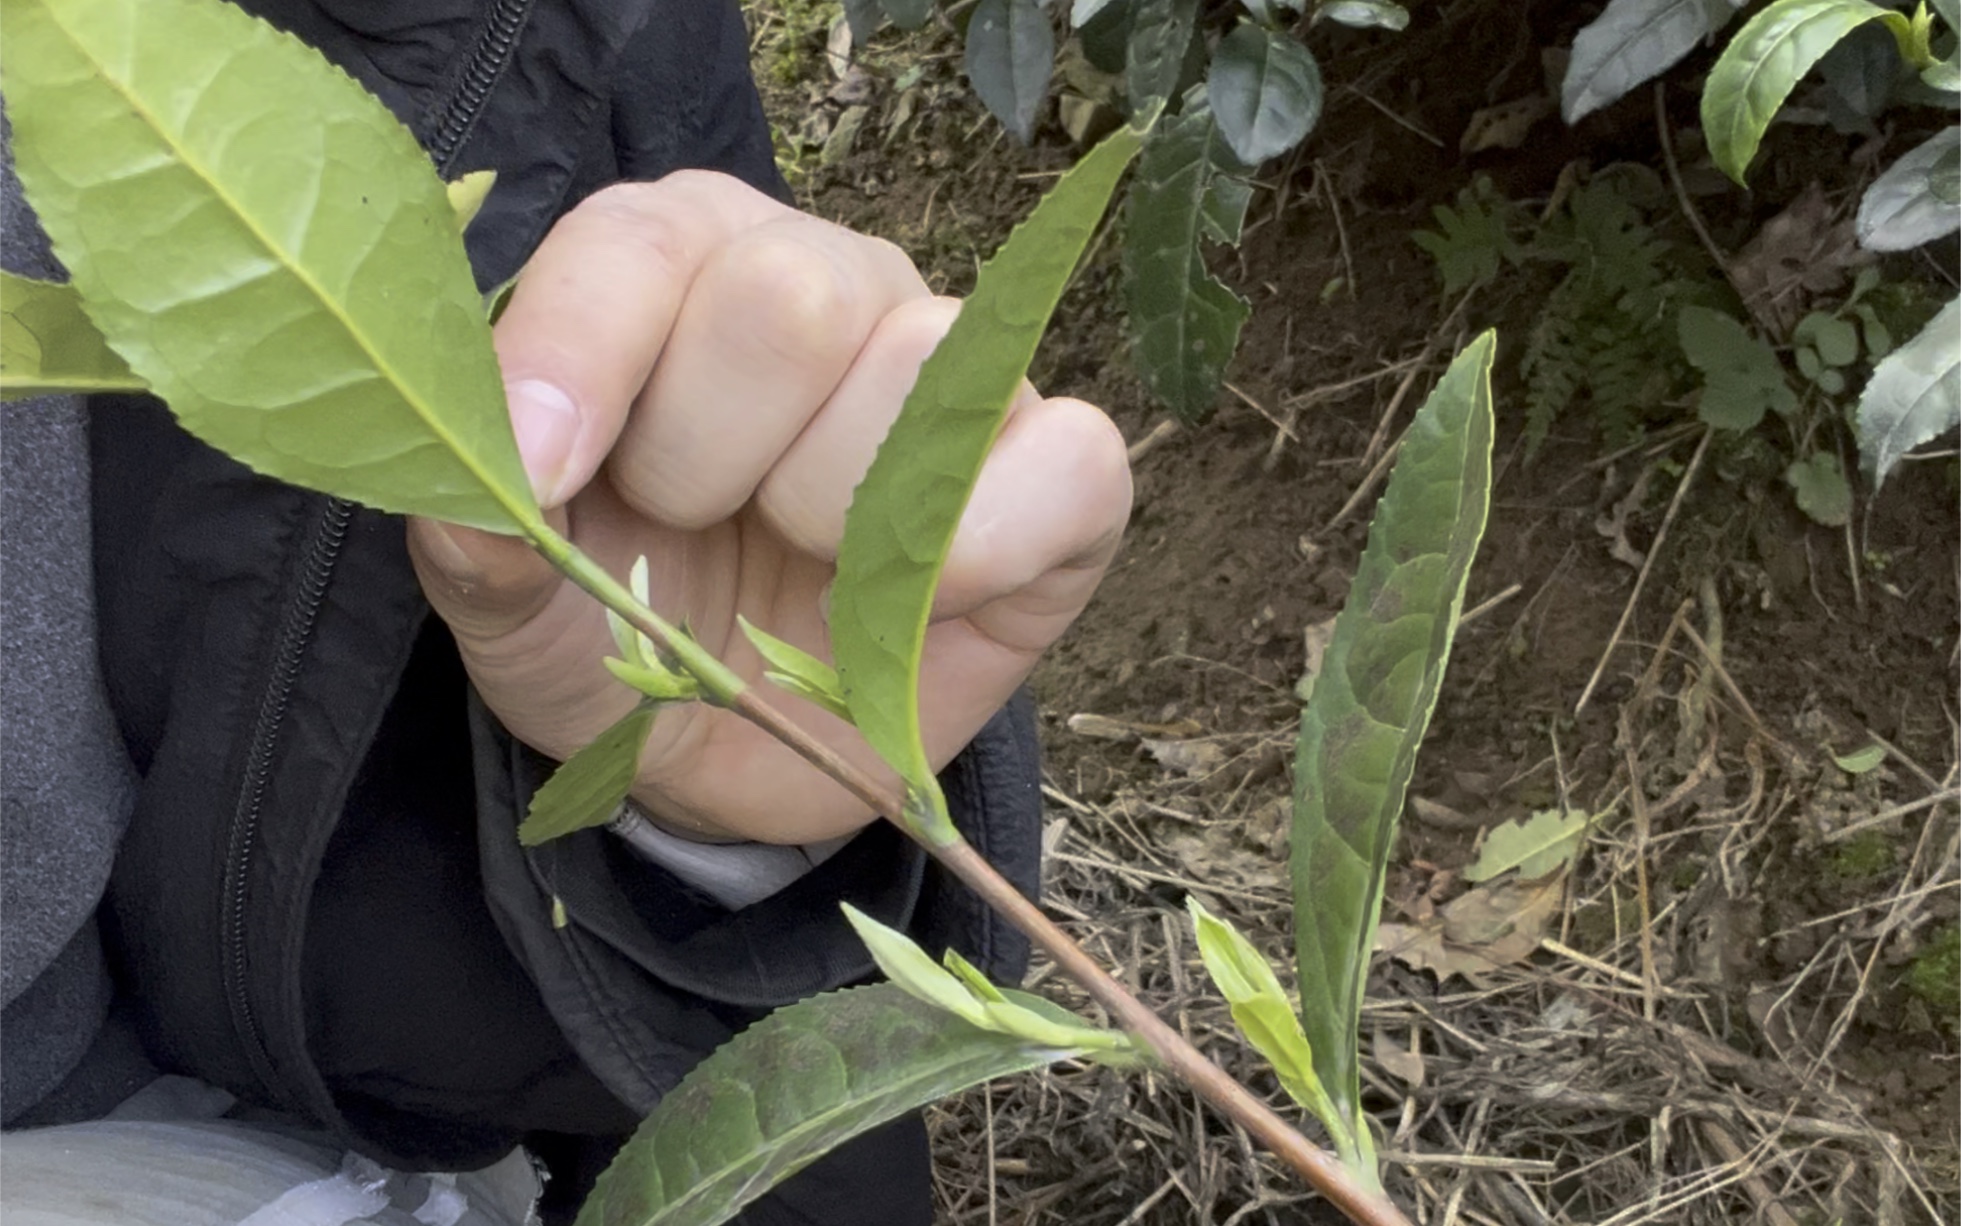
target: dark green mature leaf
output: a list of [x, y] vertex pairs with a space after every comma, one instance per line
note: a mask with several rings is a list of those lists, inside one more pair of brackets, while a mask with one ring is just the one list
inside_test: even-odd
[[1345, 1119], [1359, 1120], [1358, 1020], [1381, 903], [1383, 876], [1413, 766], [1434, 706], [1461, 608], [1465, 582], [1487, 519], [1493, 422], [1489, 377], [1496, 339], [1487, 331], [1458, 355], [1408, 429], [1392, 476], [1371, 524], [1368, 542], [1302, 719], [1297, 751], [1292, 838], [1292, 877], [1303, 1021], [1321, 1083]]
[[1150, 115], [1155, 107], [1169, 100], [1177, 89], [1188, 51], [1192, 44], [1199, 0], [1139, 0], [1132, 21], [1125, 71], [1125, 83], [1130, 115], [1138, 121]]
[[[1861, 199], [1856, 218], [1856, 230], [1860, 245], [1874, 251], [1905, 251], [1961, 229], [1961, 204], [1953, 190], [1955, 168], [1961, 151], [1961, 126], [1952, 126], [1934, 135], [1890, 165], [1868, 188]], [[1945, 166], [1944, 177], [1936, 175]]]
[[839, 991], [779, 1010], [715, 1051], [664, 1098], [601, 1177], [578, 1217], [578, 1226], [715, 1226], [836, 1145], [909, 1111], [985, 1081], [1037, 1068], [1079, 1054], [976, 1028], [888, 984]]
[[1709, 426], [1738, 431], [1754, 428], [1767, 410], [1789, 415], [1798, 404], [1774, 351], [1736, 319], [1718, 310], [1688, 304], [1681, 309], [1677, 321], [1678, 340], [1688, 361], [1703, 375], [1704, 383], [1698, 414]]
[[1746, 23], [1727, 46], [1706, 81], [1701, 103], [1701, 116], [1707, 144], [1716, 164], [1741, 185], [1766, 129], [1798, 80], [1845, 36], [1871, 20], [1883, 20], [1899, 39], [1907, 36], [1909, 24], [1907, 16], [1863, 0], [1777, 0]]
[[962, 511], [1059, 298], [1096, 227], [1112, 192], [1142, 139], [1126, 127], [1111, 135], [1064, 176], [986, 265], [945, 338], [921, 367], [917, 381], [852, 500], [841, 544], [831, 602], [832, 647], [853, 720], [868, 742], [905, 779], [916, 812], [929, 816], [931, 838], [956, 838], [920, 739], [917, 685], [920, 660], [933, 594]]
[[1911, 449], [1961, 424], [1961, 304], [1961, 297], [1948, 303], [1918, 335], [1878, 363], [1862, 394], [1858, 416], [1858, 433], [1863, 466], [1876, 491], [1900, 459]]
[[20, 177], [92, 317], [115, 349], [194, 433], [264, 473], [376, 506], [509, 533], [538, 518], [504, 408], [501, 378], [446, 190], [410, 134], [365, 90], [296, 39], [216, 0], [9, 0], [0, 57]]
[[1246, 302], [1208, 272], [1201, 238], [1237, 243], [1249, 193], [1203, 99], [1194, 90], [1181, 114], [1161, 121], [1147, 142], [1126, 203], [1127, 236], [1123, 254], [1124, 286], [1135, 365], [1151, 390], [1181, 421], [1196, 422], [1210, 412], [1249, 310]]
[[1306, 47], [1290, 36], [1244, 22], [1221, 42], [1213, 57], [1207, 79], [1207, 95], [1221, 133], [1239, 161], [1250, 167], [1291, 150], [1313, 129], [1322, 111], [1324, 88], [1318, 64]]
[[0, 401], [37, 396], [142, 391], [146, 386], [108, 345], [86, 314], [79, 295], [68, 285], [41, 281], [0, 271]]
[[1031, 140], [1036, 119], [1046, 94], [1055, 54], [1054, 32], [1047, 14], [1035, 0], [980, 0], [970, 19], [965, 40], [965, 68], [977, 95], [993, 114], [1024, 144]]
[[843, 0], [843, 8], [851, 34], [851, 41], [854, 49], [866, 46], [876, 34], [887, 16], [879, 0]]
[[1651, 80], [1681, 60], [1733, 15], [1735, 8], [1726, 0], [1610, 0], [1603, 12], [1576, 34], [1561, 90], [1562, 115], [1568, 125], [1621, 98], [1641, 83]]
[[528, 813], [518, 830], [520, 844], [534, 846], [581, 829], [604, 824], [614, 817], [636, 778], [639, 756], [655, 720], [654, 704], [643, 702], [566, 761], [534, 795]]
[[879, 0], [885, 13], [897, 25], [906, 30], [919, 29], [930, 18], [934, 0]]

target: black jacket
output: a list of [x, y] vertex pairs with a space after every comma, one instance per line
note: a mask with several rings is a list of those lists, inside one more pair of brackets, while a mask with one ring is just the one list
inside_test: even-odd
[[[770, 1007], [866, 976], [872, 966], [837, 914], [841, 898], [911, 930], [930, 946], [957, 943], [1000, 978], [1020, 974], [1026, 947], [886, 827], [874, 827], [795, 887], [738, 913], [722, 909], [596, 830], [525, 852], [513, 832], [547, 767], [475, 704], [447, 635], [416, 589], [399, 520], [256, 476], [183, 433], [155, 401], [128, 399], [94, 407], [90, 438], [103, 663], [114, 709], [143, 783], [105, 908], [108, 945], [154, 1060], [260, 1103], [322, 1121], [355, 1148], [401, 1167], [467, 1168], [539, 1133], [616, 1134], [627, 1130], [707, 1050]], [[688, 167], [718, 168], [780, 193], [739, 16], [728, 0], [259, 0], [250, 6], [314, 44], [381, 96], [421, 139], [446, 177], [492, 167], [500, 177], [467, 240], [481, 285], [512, 276], [558, 215], [599, 186]], [[1000, 715], [944, 777], [957, 816], [983, 850], [1032, 893], [1037, 869], [1039, 796], [1032, 719], [1020, 706]], [[570, 923], [553, 926], [554, 897]]]

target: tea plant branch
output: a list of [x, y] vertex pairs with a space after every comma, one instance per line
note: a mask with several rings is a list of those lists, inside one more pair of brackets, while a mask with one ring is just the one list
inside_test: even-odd
[[541, 521], [525, 528], [535, 548], [568, 578], [647, 637], [701, 683], [705, 699], [748, 720], [806, 760], [913, 839], [979, 897], [1026, 936], [1161, 1061], [1165, 1067], [1295, 1170], [1310, 1186], [1360, 1226], [1409, 1226], [1406, 1218], [1385, 1196], [1368, 1190], [1330, 1153], [1314, 1144], [1141, 1002], [964, 840], [942, 843], [927, 837], [909, 821], [904, 796], [815, 738], [743, 683], [700, 645], [643, 605], [627, 587]]

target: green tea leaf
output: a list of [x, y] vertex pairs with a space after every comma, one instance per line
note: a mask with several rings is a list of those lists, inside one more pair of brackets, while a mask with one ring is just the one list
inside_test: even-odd
[[103, 335], [193, 433], [266, 474], [379, 507], [507, 533], [538, 518], [505, 411], [501, 378], [446, 191], [414, 140], [380, 102], [302, 43], [230, 5], [207, 0], [10, 0], [0, 56], [19, 172], [28, 194]]
[[906, 30], [914, 30], [923, 26], [930, 17], [933, 9], [933, 0], [880, 0], [885, 14], [899, 27]]
[[1244, 22], [1222, 41], [1213, 56], [1207, 80], [1207, 96], [1220, 131], [1239, 162], [1253, 167], [1298, 145], [1319, 120], [1325, 92], [1318, 64], [1307, 48], [1290, 36]]
[[1515, 819], [1491, 828], [1475, 862], [1464, 871], [1465, 880], [1475, 883], [1487, 881], [1509, 870], [1518, 869], [1521, 880], [1536, 880], [1569, 863], [1577, 852], [1591, 819], [1585, 812], [1562, 813], [1557, 810], [1543, 810], [1524, 820]]
[[1046, 95], [1055, 55], [1054, 31], [1047, 14], [1035, 0], [980, 0], [969, 20], [964, 49], [965, 69], [976, 93], [992, 113], [1025, 145], [1032, 139], [1036, 119]]
[[1700, 418], [1710, 426], [1737, 431], [1753, 429], [1767, 410], [1784, 415], [1795, 410], [1797, 402], [1774, 351], [1729, 314], [1708, 308], [1688, 304], [1680, 309], [1677, 324], [1678, 340], [1687, 359], [1705, 378], [1699, 409]]
[[468, 173], [445, 184], [446, 193], [455, 216], [458, 233], [463, 233], [474, 220], [497, 180], [495, 170], [480, 170]]
[[1792, 487], [1798, 507], [1814, 521], [1828, 527], [1842, 526], [1849, 521], [1852, 505], [1852, 492], [1837, 456], [1828, 452], [1816, 452], [1787, 466], [1784, 479]]
[[1125, 80], [1130, 117], [1137, 122], [1150, 116], [1176, 93], [1188, 53], [1192, 46], [1199, 0], [1139, 0], [1133, 19], [1132, 30], [1126, 51]]
[[[1947, 186], [1953, 174], [1953, 166], [1961, 157], [1961, 125], [1941, 131], [1898, 159], [1876, 179], [1861, 198], [1855, 223], [1860, 245], [1874, 251], [1906, 251], [1961, 229], [1961, 204]], [[1936, 174], [1944, 165], [1946, 178], [1937, 179]]]
[[1359, 568], [1302, 716], [1296, 761], [1292, 839], [1292, 880], [1303, 1021], [1319, 1079], [1345, 1120], [1359, 1121], [1358, 1021], [1382, 898], [1383, 877], [1414, 762], [1433, 710], [1462, 604], [1466, 579], [1485, 525], [1489, 502], [1493, 421], [1489, 379], [1496, 338], [1487, 331], [1457, 356], [1408, 428], [1388, 487], [1377, 508]]
[[577, 1226], [716, 1226], [836, 1145], [912, 1110], [992, 1079], [1030, 1070], [1079, 1055], [974, 1027], [910, 996], [896, 986], [884, 984], [835, 992], [779, 1010], [718, 1049], [667, 1094], [602, 1175], [578, 1216]]
[[879, 0], [844, 0], [842, 5], [851, 34], [851, 42], [854, 49], [865, 47], [877, 33], [886, 16], [885, 11]]
[[1562, 115], [1569, 125], [1614, 102], [1679, 62], [1729, 19], [1736, 9], [1726, 0], [1610, 0], [1602, 13], [1575, 35], [1561, 90]]
[[1407, 28], [1410, 16], [1403, 6], [1390, 0], [1320, 0], [1315, 7], [1313, 22], [1327, 20], [1339, 25], [1357, 28], [1381, 28], [1399, 32]]
[[1017, 991], [1006, 991], [987, 982], [978, 970], [949, 948], [946, 966], [940, 965], [906, 935], [875, 920], [846, 903], [843, 912], [889, 980], [913, 996], [976, 1027], [1059, 1050], [1114, 1057], [1117, 1063], [1130, 1063], [1136, 1056], [1133, 1040], [1121, 1032], [1094, 1027], [1039, 998]]
[[787, 691], [812, 702], [849, 723], [850, 715], [836, 670], [832, 666], [802, 650], [755, 627], [744, 618], [737, 618], [745, 635], [772, 670], [765, 674], [768, 680]]
[[1748, 21], [1727, 46], [1706, 81], [1700, 105], [1706, 141], [1715, 163], [1741, 185], [1766, 129], [1799, 79], [1845, 36], [1871, 20], [1883, 20], [1898, 38], [1910, 37], [1908, 17], [1864, 0], [1777, 0]]
[[1239, 168], [1217, 130], [1211, 112], [1194, 90], [1181, 114], [1161, 120], [1146, 144], [1126, 201], [1127, 236], [1123, 253], [1123, 283], [1136, 367], [1153, 394], [1183, 421], [1192, 424], [1210, 413], [1250, 308], [1246, 302], [1207, 271], [1202, 239], [1237, 243], [1248, 197], [1246, 182], [1233, 173]]
[[79, 295], [68, 285], [36, 280], [0, 270], [0, 401], [40, 396], [143, 391], [147, 387], [111, 349], [86, 314]]
[[528, 812], [517, 833], [521, 844], [531, 847], [582, 829], [611, 822], [637, 777], [639, 756], [655, 719], [653, 704], [642, 703], [567, 760], [534, 795]]
[[1863, 465], [1876, 493], [1900, 458], [1915, 447], [1961, 424], [1961, 341], [1961, 297], [1948, 303], [1918, 335], [1891, 353], [1877, 365], [1862, 394], [1858, 414], [1858, 433]]
[[962, 512], [1045, 327], [1120, 177], [1139, 146], [1140, 134], [1125, 127], [1104, 141], [1059, 181], [983, 269], [948, 334], [922, 366], [915, 384], [851, 503], [841, 544], [831, 602], [832, 646], [851, 716], [872, 747], [899, 772], [931, 838], [956, 838], [919, 734], [918, 672], [933, 593]]
[[1209, 912], [1192, 894], [1186, 897], [1200, 954], [1212, 980], [1223, 995], [1242, 1034], [1269, 1062], [1289, 1096], [1323, 1122], [1344, 1154], [1354, 1147], [1349, 1121], [1336, 1110], [1316, 1075], [1312, 1052], [1298, 1015], [1267, 959], [1233, 925]]

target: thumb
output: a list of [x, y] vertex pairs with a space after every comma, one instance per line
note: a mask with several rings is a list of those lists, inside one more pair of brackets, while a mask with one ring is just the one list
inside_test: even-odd
[[[428, 600], [460, 639], [489, 639], [502, 636], [527, 622], [557, 589], [559, 577], [555, 569], [520, 539], [426, 519], [411, 518], [407, 535], [412, 559]], [[565, 488], [581, 423], [575, 405], [562, 391], [538, 380], [518, 380], [505, 387], [511, 425], [527, 475], [553, 529], [563, 532], [565, 515], [559, 507], [570, 494]]]
[[[523, 626], [542, 610], [563, 582], [562, 576], [524, 540], [422, 518], [410, 518], [407, 535], [411, 559], [427, 599], [461, 642], [482, 641], [503, 637]], [[564, 512], [552, 510], [546, 517], [556, 531], [564, 532]]]

